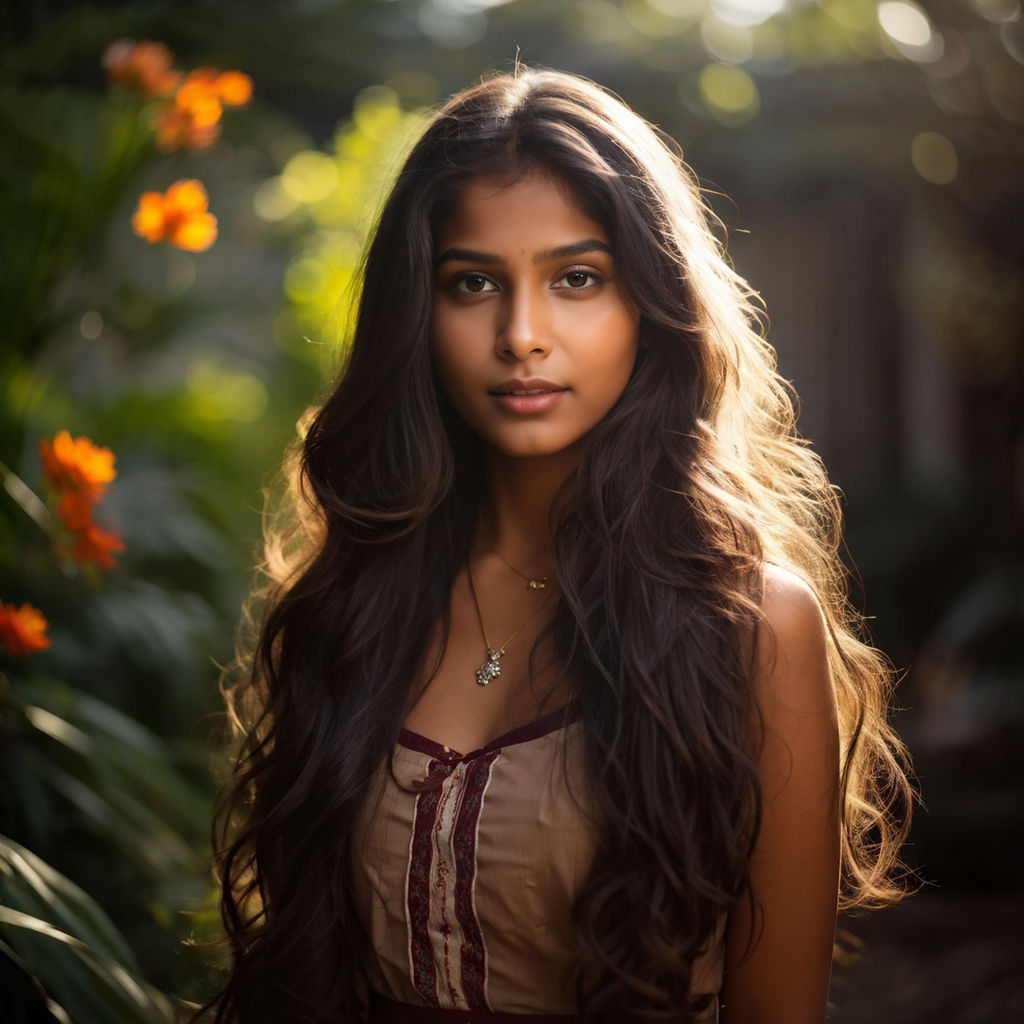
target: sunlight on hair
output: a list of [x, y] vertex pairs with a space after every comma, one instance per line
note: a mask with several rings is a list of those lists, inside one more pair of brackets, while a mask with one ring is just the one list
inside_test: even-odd
[[[235, 662], [225, 670], [221, 688], [241, 745], [215, 819], [215, 855], [223, 879], [222, 914], [237, 960], [220, 1005], [246, 1018], [255, 979], [286, 949], [299, 952], [282, 984], [307, 995], [308, 950], [328, 942], [318, 975], [324, 1020], [356, 1019], [363, 978], [339, 976], [337, 964], [362, 955], [367, 941], [348, 882], [363, 856], [357, 822], [394, 744], [440, 616], [445, 631], [423, 686], [441, 669], [453, 583], [466, 563], [486, 487], [477, 432], [458, 414], [438, 377], [438, 246], [463, 203], [496, 220], [479, 195], [497, 173], [551, 171], [610, 240], [623, 294], [642, 308], [625, 338], [635, 359], [615, 405], [588, 432], [588, 443], [549, 510], [554, 569], [563, 592], [548, 631], [582, 708], [588, 787], [599, 842], [583, 888], [570, 893], [579, 930], [577, 1005], [585, 1017], [635, 1004], [675, 1018], [688, 997], [711, 1010], [715, 989], [695, 987], [698, 958], [740, 896], [756, 897], [750, 859], [763, 807], [756, 760], [765, 730], [757, 688], [762, 630], [775, 628], [767, 591], [779, 574], [792, 576], [810, 615], [821, 615], [820, 692], [837, 719], [826, 766], [841, 806], [837, 892], [833, 875], [822, 889], [825, 909], [893, 904], [906, 892], [899, 855], [910, 822], [901, 809], [911, 799], [904, 748], [885, 720], [895, 672], [867, 642], [863, 618], [849, 601], [848, 572], [840, 557], [843, 509], [820, 459], [797, 432], [795, 398], [766, 336], [764, 304], [728, 258], [714, 212], [677, 144], [596, 84], [564, 73], [518, 68], [459, 93], [429, 121], [379, 215], [372, 216], [398, 154], [427, 118], [403, 113], [389, 89], [364, 95], [334, 141], [335, 190], [297, 210], [311, 232], [289, 268], [291, 307], [274, 328], [317, 354], [331, 302], [348, 312], [361, 289], [358, 319], [336, 335], [347, 357], [331, 395], [302, 422], [265, 510], [263, 559], [245, 610]], [[761, 109], [757, 83], [745, 70], [723, 60], [684, 78], [688, 105], [730, 127], [748, 121]], [[623, 5], [581, 0], [573, 12], [601, 12], [603, 32]], [[505, 210], [516, 238], [522, 208]], [[818, 946], [824, 960], [831, 952], [831, 927]], [[358, 261], [363, 237], [374, 230], [365, 261]], [[340, 296], [331, 274], [352, 276]], [[211, 396], [218, 366], [198, 389]], [[494, 344], [494, 322], [483, 327], [484, 344]]]

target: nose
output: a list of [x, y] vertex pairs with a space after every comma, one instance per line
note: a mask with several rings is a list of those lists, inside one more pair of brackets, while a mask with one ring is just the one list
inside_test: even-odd
[[533, 354], [546, 354], [550, 347], [543, 300], [527, 287], [510, 287], [506, 293], [506, 298], [496, 336], [496, 350], [501, 357], [522, 360]]

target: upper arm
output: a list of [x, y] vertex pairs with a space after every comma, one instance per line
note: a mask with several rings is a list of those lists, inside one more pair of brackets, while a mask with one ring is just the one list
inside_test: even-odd
[[839, 864], [839, 743], [835, 699], [828, 661], [826, 628], [818, 602], [809, 587], [791, 573], [769, 567], [762, 610], [765, 622], [759, 633], [755, 660], [756, 692], [763, 719], [764, 736], [757, 766], [763, 795], [761, 825], [750, 863], [750, 880], [756, 909], [752, 917], [748, 900], [742, 898], [730, 914], [726, 942], [726, 971], [722, 995], [722, 1024], [821, 1024], [825, 1017], [837, 908]]

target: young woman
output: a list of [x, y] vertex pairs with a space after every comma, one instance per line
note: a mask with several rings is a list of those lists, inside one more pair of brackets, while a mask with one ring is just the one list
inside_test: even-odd
[[411, 152], [386, 203], [369, 249], [354, 341], [338, 386], [311, 419], [293, 465], [289, 526], [269, 533], [266, 591], [255, 651], [228, 701], [245, 741], [221, 808], [216, 842], [234, 970], [217, 1003], [217, 1020], [331, 1022], [627, 1020], [818, 1024], [824, 1019], [838, 903], [879, 904], [898, 896], [893, 871], [905, 824], [893, 810], [907, 791], [900, 746], [885, 722], [890, 673], [879, 654], [863, 644], [838, 559], [838, 504], [820, 463], [795, 432], [792, 398], [758, 329], [750, 288], [727, 265], [692, 177], [668, 142], [607, 92], [572, 75], [524, 70], [492, 79], [451, 99]]

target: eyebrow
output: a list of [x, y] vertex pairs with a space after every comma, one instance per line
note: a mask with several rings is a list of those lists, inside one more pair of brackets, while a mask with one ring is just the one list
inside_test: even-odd
[[[535, 265], [559, 259], [569, 258], [595, 251], [601, 251], [613, 256], [611, 246], [595, 238], [589, 238], [574, 243], [535, 253], [531, 259]], [[456, 261], [495, 266], [505, 265], [507, 261], [500, 256], [476, 250], [451, 247], [437, 257], [436, 266], [440, 267], [444, 263]]]

